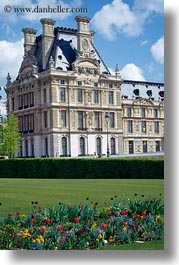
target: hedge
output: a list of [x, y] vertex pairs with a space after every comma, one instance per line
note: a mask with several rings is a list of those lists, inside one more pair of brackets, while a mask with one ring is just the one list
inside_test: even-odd
[[164, 160], [162, 159], [131, 158], [130, 159], [122, 158], [123, 159], [113, 158], [104, 159], [102, 158], [98, 159], [72, 158], [49, 159], [49, 158], [34, 159], [28, 158], [30, 159], [10, 159], [0, 160], [0, 178], [38, 178], [47, 179], [51, 178], [58, 179], [102, 179], [108, 178], [115, 179], [164, 179]]

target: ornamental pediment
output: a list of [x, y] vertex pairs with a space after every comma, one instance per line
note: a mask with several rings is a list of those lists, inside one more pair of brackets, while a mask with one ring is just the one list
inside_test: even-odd
[[133, 101], [133, 105], [148, 105], [153, 106], [154, 105], [152, 101], [148, 99], [142, 98], [138, 99], [136, 99]]
[[73, 63], [72, 68], [74, 72], [80, 75], [83, 74], [87, 76], [90, 75], [99, 75], [100, 73], [100, 66], [97, 60], [96, 59], [88, 58], [82, 58], [77, 60]]

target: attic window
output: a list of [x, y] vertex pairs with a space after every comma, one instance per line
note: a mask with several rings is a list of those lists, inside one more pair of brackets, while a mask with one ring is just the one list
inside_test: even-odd
[[78, 81], [78, 86], [82, 86], [82, 81]]
[[153, 96], [152, 95], [152, 90], [147, 90], [147, 92], [146, 92], [149, 97]]
[[160, 91], [159, 93], [160, 97], [164, 97], [164, 91]]
[[135, 95], [135, 96], [139, 96], [139, 89], [134, 89], [133, 92]]
[[58, 58], [60, 60], [62, 60], [62, 55], [59, 55]]

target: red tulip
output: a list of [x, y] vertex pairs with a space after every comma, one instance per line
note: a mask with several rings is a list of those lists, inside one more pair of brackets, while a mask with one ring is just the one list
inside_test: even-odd
[[145, 216], [146, 215], [146, 211], [142, 211], [142, 216]]
[[79, 218], [77, 217], [74, 218], [74, 223], [75, 223], [79, 222]]
[[116, 210], [113, 214], [114, 216], [118, 216], [118, 212]]
[[21, 214], [20, 213], [18, 210], [16, 213], [17, 216]]
[[106, 229], [107, 227], [107, 225], [103, 223], [102, 225], [101, 225], [103, 229]]
[[126, 226], [129, 224], [127, 222], [123, 222], [123, 225]]
[[110, 216], [112, 214], [111, 211], [108, 211], [107, 215]]
[[43, 221], [47, 224], [48, 224], [52, 221], [48, 218], [47, 218]]
[[29, 221], [32, 223], [36, 222], [35, 221], [35, 218], [33, 218]]
[[73, 207], [70, 205], [68, 205], [67, 208], [70, 209]]
[[11, 213], [10, 211], [8, 214], [8, 217], [12, 217], [13, 215], [12, 211]]
[[44, 234], [46, 230], [44, 229], [46, 228], [41, 228], [40, 232], [43, 234]]
[[123, 211], [122, 210], [121, 215], [125, 215], [126, 213], [127, 212]]
[[126, 208], [125, 213], [125, 214], [129, 214], [127, 213], [129, 212]]
[[62, 226], [59, 225], [59, 227], [58, 225], [56, 229], [57, 231], [58, 232], [62, 231]]
[[140, 215], [139, 214], [135, 214], [135, 218], [138, 219], [140, 218]]

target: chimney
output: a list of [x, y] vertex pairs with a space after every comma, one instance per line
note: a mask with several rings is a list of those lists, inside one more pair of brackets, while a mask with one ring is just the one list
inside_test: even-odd
[[30, 28], [23, 28], [22, 31], [24, 34], [24, 54], [25, 54], [30, 50], [32, 50], [35, 46], [36, 34], [37, 30]]
[[42, 25], [42, 32], [43, 30], [42, 37], [42, 66], [43, 70], [45, 70], [47, 66], [47, 64], [51, 50], [51, 49], [53, 45], [54, 37], [54, 27], [55, 21], [51, 19], [44, 18], [40, 20], [40, 21]]
[[91, 42], [93, 42], [94, 31], [90, 31], [89, 26], [90, 18], [77, 16], [75, 19], [77, 23], [77, 48], [79, 51], [83, 51], [85, 52], [87, 51], [88, 41]]

